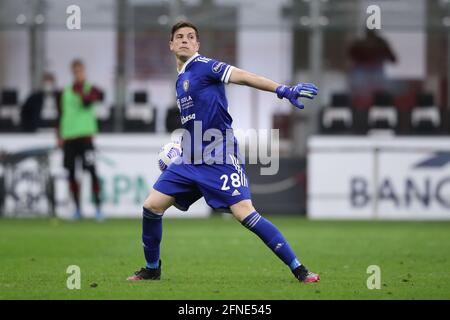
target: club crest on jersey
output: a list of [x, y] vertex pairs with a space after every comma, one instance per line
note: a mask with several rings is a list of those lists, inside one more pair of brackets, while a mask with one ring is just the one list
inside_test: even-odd
[[213, 72], [218, 73], [222, 70], [222, 67], [226, 64], [223, 62], [217, 62], [213, 64], [212, 69]]
[[189, 80], [184, 80], [183, 84], [183, 88], [185, 92], [187, 92], [189, 88]]

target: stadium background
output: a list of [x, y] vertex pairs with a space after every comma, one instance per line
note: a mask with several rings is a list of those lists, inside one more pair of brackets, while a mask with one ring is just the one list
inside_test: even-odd
[[[279, 174], [265, 176], [260, 174], [261, 164], [247, 166], [254, 203], [261, 213], [270, 215], [293, 240], [301, 242], [307, 258], [335, 278], [356, 270], [358, 287], [365, 286], [365, 268], [378, 259], [388, 265], [398, 256], [402, 266], [392, 267], [390, 289], [379, 296], [350, 285], [337, 295], [338, 282], [327, 288], [337, 294], [325, 297], [354, 298], [399, 298], [448, 298], [449, 283], [447, 278], [449, 223], [424, 220], [448, 220], [450, 216], [450, 89], [450, 0], [369, 1], [363, 0], [318, 1], [124, 0], [111, 1], [1, 0], [0, 5], [0, 204], [3, 272], [24, 264], [25, 255], [16, 255], [11, 243], [25, 241], [24, 233], [46, 235], [36, 244], [36, 256], [49, 258], [44, 245], [62, 237], [53, 233], [57, 228], [79, 244], [79, 251], [70, 252], [75, 260], [88, 251], [87, 239], [98, 241], [103, 227], [127, 238], [117, 254], [131, 254], [133, 262], [140, 263], [139, 220], [112, 221], [108, 218], [139, 218], [143, 200], [159, 173], [156, 163], [158, 149], [170, 139], [171, 126], [177, 118], [173, 87], [176, 76], [174, 60], [168, 49], [169, 30], [174, 20], [187, 19], [200, 26], [201, 53], [284, 83], [313, 82], [319, 86], [321, 92], [315, 100], [305, 102], [306, 110], [297, 110], [274, 95], [235, 85], [226, 87], [235, 129], [279, 130]], [[70, 62], [79, 57], [86, 63], [88, 79], [102, 89], [103, 100], [95, 107], [101, 131], [96, 139], [106, 221], [102, 227], [88, 221], [73, 225], [65, 221], [72, 211], [66, 178], [54, 133], [55, 110], [50, 106], [43, 112], [34, 132], [23, 132], [21, 108], [31, 92], [40, 88], [42, 74], [52, 72], [60, 89], [71, 81]], [[198, 232], [219, 226], [218, 233], [230, 229], [228, 216], [212, 212], [201, 199], [186, 214], [170, 208], [167, 218], [211, 218], [198, 221], [167, 219], [172, 239], [185, 236], [186, 228], [192, 228], [191, 240], [198, 238], [207, 252], [221, 246], [220, 238], [206, 244]], [[366, 10], [373, 4], [380, 8], [381, 28], [378, 32], [395, 54], [395, 62], [390, 61], [374, 47], [364, 48], [356, 55], [351, 49], [360, 46], [366, 34], [366, 23], [374, 12]], [[421, 292], [419, 288], [403, 287], [411, 284], [412, 265], [425, 256], [439, 265], [433, 275], [444, 280], [438, 290]], [[298, 292], [291, 288], [264, 295], [265, 286], [256, 281], [259, 287], [249, 289], [239, 298], [299, 298]], [[325, 267], [328, 261], [313, 251], [329, 254], [337, 238], [347, 245], [360, 241], [365, 244], [348, 255], [342, 247], [334, 257], [335, 274]], [[190, 291], [188, 283], [175, 295], [165, 292], [165, 298], [209, 298], [206, 280], [202, 289]], [[81, 8], [81, 30], [68, 30], [66, 8], [74, 4]], [[89, 176], [83, 176], [83, 206], [87, 218], [94, 215], [89, 189]], [[74, 297], [61, 289], [54, 291], [51, 283], [48, 288], [34, 291], [27, 297]], [[22, 297], [20, 287], [8, 286], [7, 278], [2, 279], [7, 298]], [[98, 296], [85, 292], [75, 297], [120, 297], [119, 289], [113, 288]], [[135, 266], [121, 260], [115, 275], [121, 278]], [[232, 282], [217, 298], [232, 297], [239, 283]], [[266, 275], [271, 272], [263, 254], [260, 262]], [[306, 298], [323, 298], [317, 291], [304, 293]], [[382, 222], [373, 220], [422, 220], [418, 222]], [[247, 244], [251, 239], [240, 233], [234, 236]], [[56, 250], [49, 255], [57, 260], [65, 254]], [[173, 262], [193, 258], [179, 253]], [[49, 274], [67, 262], [48, 266]], [[393, 245], [398, 255], [380, 250]], [[140, 287], [139, 294], [128, 297], [149, 298]], [[102, 284], [94, 272], [88, 281]], [[356, 266], [346, 260], [363, 256]], [[180, 247], [176, 240], [167, 240], [167, 246]], [[49, 216], [53, 219], [15, 220]], [[243, 139], [240, 143], [243, 150], [250, 148]], [[378, 68], [366, 69], [367, 60]], [[428, 270], [417, 278], [427, 279]], [[371, 244], [377, 249], [368, 255]], [[363, 223], [346, 220], [370, 220]], [[99, 269], [100, 260], [93, 264]]]

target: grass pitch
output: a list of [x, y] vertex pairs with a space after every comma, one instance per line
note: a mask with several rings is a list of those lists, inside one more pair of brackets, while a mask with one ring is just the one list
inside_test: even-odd
[[[292, 299], [450, 299], [450, 222], [390, 222], [310, 221], [305, 219], [288, 217], [268, 217], [284, 234], [302, 262], [309, 268], [321, 275], [321, 283], [304, 285], [295, 280], [288, 269], [257, 237], [231, 218], [216, 217], [209, 219], [165, 219], [161, 252], [163, 264], [162, 279], [156, 282], [127, 282], [125, 278], [144, 265], [140, 236], [141, 232], [141, 220], [108, 220], [103, 223], [92, 221], [71, 222], [56, 220], [22, 220], [0, 219], [0, 299]], [[68, 290], [65, 284], [69, 275], [65, 271], [70, 264], [81, 267], [81, 290]], [[367, 269], [368, 265], [378, 265], [381, 269], [381, 289], [368, 290], [366, 283], [368, 278]]]

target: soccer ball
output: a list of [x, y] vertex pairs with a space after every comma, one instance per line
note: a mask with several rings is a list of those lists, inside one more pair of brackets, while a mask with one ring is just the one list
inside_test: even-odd
[[170, 142], [166, 144], [160, 149], [158, 156], [158, 165], [160, 170], [162, 171], [166, 170], [169, 165], [173, 162], [180, 156], [181, 156], [182, 150], [180, 144], [179, 144], [175, 142]]

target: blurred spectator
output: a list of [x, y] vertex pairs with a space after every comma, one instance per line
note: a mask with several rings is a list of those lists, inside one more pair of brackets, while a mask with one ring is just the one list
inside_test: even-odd
[[181, 128], [181, 118], [180, 111], [177, 105], [175, 104], [167, 110], [167, 112], [165, 122], [166, 126], [166, 130], [170, 133], [179, 128]]
[[44, 73], [42, 80], [42, 87], [38, 90], [32, 93], [26, 100], [21, 109], [20, 117], [22, 130], [26, 132], [35, 132], [40, 125], [41, 121], [41, 113], [45, 106], [48, 106], [56, 111], [61, 107], [59, 106], [61, 93], [57, 90], [54, 76], [50, 73]]
[[384, 71], [384, 66], [385, 62], [396, 63], [397, 59], [394, 53], [386, 40], [381, 37], [375, 30], [367, 30], [365, 38], [355, 40], [349, 47], [348, 53], [351, 63], [349, 77], [351, 94], [357, 96], [362, 96], [365, 98], [371, 98], [374, 92], [388, 89], [388, 83]]
[[85, 66], [81, 60], [74, 60], [71, 65], [74, 80], [72, 84], [66, 86], [63, 92], [61, 101], [60, 118], [58, 130], [58, 144], [63, 147], [64, 159], [64, 167], [69, 171], [69, 186], [76, 208], [73, 218], [79, 220], [82, 216], [80, 201], [80, 185], [76, 178], [77, 161], [81, 161], [83, 169], [88, 170], [91, 176], [93, 198], [96, 206], [96, 219], [101, 220], [104, 218], [101, 212], [100, 189], [100, 182], [96, 171], [95, 158], [95, 153], [93, 139], [98, 130], [96, 117], [94, 108], [94, 104], [100, 97], [98, 89], [89, 83], [86, 79]]

